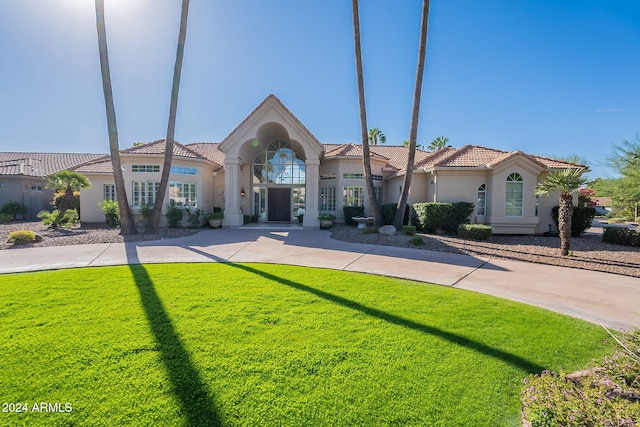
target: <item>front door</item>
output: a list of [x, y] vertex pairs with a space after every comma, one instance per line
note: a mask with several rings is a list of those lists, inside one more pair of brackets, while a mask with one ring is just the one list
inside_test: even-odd
[[291, 221], [291, 188], [268, 188], [268, 221], [284, 221], [288, 222]]

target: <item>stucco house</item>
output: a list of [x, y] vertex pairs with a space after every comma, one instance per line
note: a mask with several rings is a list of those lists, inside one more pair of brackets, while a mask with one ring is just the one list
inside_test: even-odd
[[[322, 144], [275, 95], [269, 95], [220, 143], [175, 144], [170, 181], [165, 200], [172, 199], [186, 206], [199, 207], [209, 211], [214, 207], [224, 208], [224, 226], [242, 226], [245, 214], [257, 217], [259, 222], [296, 222], [299, 209], [304, 209], [303, 227], [319, 227], [318, 215], [322, 212], [334, 213], [339, 221], [344, 220], [342, 207], [346, 205], [369, 207], [362, 167], [362, 147], [354, 144]], [[519, 151], [507, 152], [485, 147], [468, 145], [458, 148], [446, 148], [436, 152], [416, 151], [409, 203], [466, 201], [476, 204], [472, 222], [491, 224], [495, 234], [533, 234], [548, 231], [551, 210], [558, 202], [558, 196], [536, 197], [534, 187], [551, 171], [584, 166], [527, 154]], [[164, 141], [160, 140], [121, 151], [121, 159], [128, 199], [134, 211], [139, 211], [141, 204], [155, 201], [164, 154]], [[372, 170], [377, 196], [383, 203], [396, 202], [399, 197], [408, 154], [407, 147], [378, 145], [371, 146]], [[82, 221], [101, 222], [105, 219], [97, 204], [106, 199], [115, 199], [115, 187], [109, 158], [104, 156], [75, 169], [88, 176], [94, 186], [81, 192]]]
[[28, 211], [26, 215], [27, 219], [35, 219], [38, 212], [51, 209], [50, 203], [53, 198], [53, 191], [46, 188], [48, 176], [59, 171], [69, 169], [104, 156], [104, 154], [74, 153], [44, 153], [22, 152], [0, 152], [0, 206], [10, 202], [16, 201], [25, 205]]

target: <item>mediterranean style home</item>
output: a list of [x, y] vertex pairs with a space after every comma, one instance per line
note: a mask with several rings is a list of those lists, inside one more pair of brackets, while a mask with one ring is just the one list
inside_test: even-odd
[[0, 152], [0, 206], [15, 201], [22, 203], [27, 209], [27, 219], [36, 219], [36, 214], [42, 210], [50, 210], [54, 191], [47, 188], [48, 176], [59, 171], [69, 169], [90, 161], [100, 158], [104, 158], [104, 154], [62, 153], [5, 152]]
[[[275, 95], [269, 95], [220, 143], [175, 144], [166, 201], [173, 200], [181, 205], [210, 211], [215, 207], [224, 209], [224, 226], [242, 226], [248, 214], [259, 222], [298, 222], [298, 214], [303, 212], [303, 227], [319, 227], [318, 214], [327, 212], [335, 214], [338, 221], [344, 221], [343, 206], [364, 206], [366, 216], [370, 211], [363, 173], [362, 146], [351, 144], [323, 144], [295, 117]], [[494, 234], [534, 234], [546, 232], [552, 222], [550, 209], [558, 203], [558, 195], [538, 198], [534, 193], [535, 186], [551, 171], [584, 166], [527, 154], [519, 151], [509, 152], [477, 146], [468, 145], [458, 148], [445, 148], [435, 152], [417, 150], [408, 203], [470, 201], [476, 206], [471, 222], [492, 225]], [[122, 150], [121, 160], [128, 199], [135, 214], [143, 204], [151, 204], [155, 201], [164, 155], [164, 139]], [[382, 203], [395, 203], [399, 198], [409, 149], [402, 146], [371, 145], [371, 164], [376, 195]], [[104, 222], [105, 216], [100, 212], [99, 203], [104, 200], [115, 200], [115, 187], [110, 158], [102, 155], [73, 168], [88, 177], [92, 183], [92, 188], [81, 190], [81, 219], [85, 222]]]

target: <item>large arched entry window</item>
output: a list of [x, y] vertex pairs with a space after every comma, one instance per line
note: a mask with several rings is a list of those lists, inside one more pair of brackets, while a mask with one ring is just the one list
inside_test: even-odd
[[295, 217], [304, 212], [305, 202], [306, 171], [304, 158], [293, 150], [289, 142], [281, 138], [277, 138], [270, 142], [264, 151], [255, 156], [252, 169], [253, 173], [252, 177], [254, 198], [253, 203], [253, 211], [260, 221], [290, 221]]

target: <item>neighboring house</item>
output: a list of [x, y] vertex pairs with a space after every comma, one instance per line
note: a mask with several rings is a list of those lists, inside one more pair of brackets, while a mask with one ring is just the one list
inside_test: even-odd
[[[169, 200], [208, 211], [215, 207], [224, 208], [224, 225], [229, 226], [242, 226], [245, 214], [257, 217], [259, 222], [294, 222], [299, 208], [305, 211], [303, 222], [304, 227], [319, 227], [318, 215], [322, 212], [332, 212], [343, 222], [343, 205], [364, 206], [366, 213], [370, 213], [363, 173], [362, 146], [351, 144], [322, 144], [274, 95], [270, 95], [220, 143], [175, 144], [173, 163], [164, 211]], [[533, 189], [551, 171], [584, 166], [527, 154], [519, 151], [508, 152], [477, 146], [466, 145], [460, 148], [446, 148], [436, 152], [416, 151], [409, 203], [470, 201], [476, 206], [471, 222], [491, 224], [495, 234], [532, 234], [548, 232], [552, 207], [558, 204], [558, 195], [537, 198]], [[151, 204], [155, 201], [164, 154], [164, 140], [120, 151], [128, 199], [134, 211], [138, 212], [143, 203]], [[371, 147], [371, 164], [377, 196], [383, 203], [396, 203], [399, 197], [408, 154], [408, 147], [376, 145]], [[106, 156], [75, 169], [88, 176], [94, 186], [82, 191], [81, 204], [83, 221], [100, 222], [105, 220], [97, 205], [104, 199], [116, 199], [110, 159]]]
[[84, 163], [104, 156], [104, 154], [58, 153], [1, 152], [0, 157], [0, 206], [13, 201], [22, 202], [28, 208], [27, 218], [35, 219], [38, 212], [52, 209], [50, 204], [53, 199], [53, 191], [46, 188], [48, 176], [59, 171], [72, 168]]

